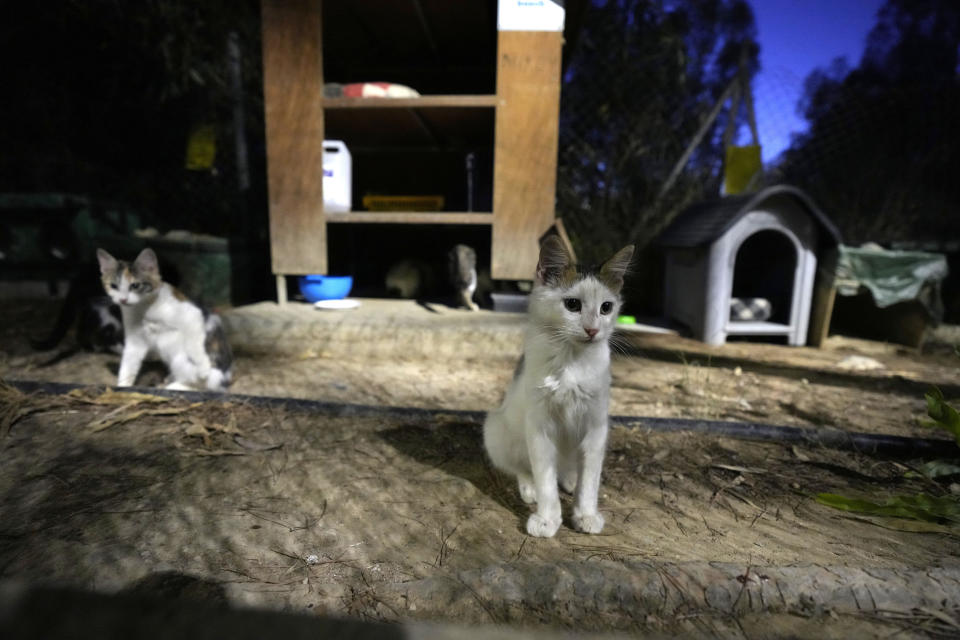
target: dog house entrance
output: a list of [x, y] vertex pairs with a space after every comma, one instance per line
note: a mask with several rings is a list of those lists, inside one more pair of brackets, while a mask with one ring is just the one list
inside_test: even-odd
[[783, 232], [776, 230], [764, 230], [755, 233], [743, 241], [735, 256], [731, 298], [731, 312], [728, 330], [729, 335], [747, 334], [754, 335], [758, 333], [786, 336], [790, 326], [794, 301], [796, 271], [798, 255], [795, 246]]

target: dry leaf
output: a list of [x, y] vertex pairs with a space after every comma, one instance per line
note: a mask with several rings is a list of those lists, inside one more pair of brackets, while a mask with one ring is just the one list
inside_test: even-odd
[[141, 402], [160, 403], [170, 402], [171, 398], [157, 395], [130, 391], [117, 391], [113, 389], [108, 389], [96, 396], [90, 397], [85, 389], [75, 389], [67, 393], [68, 397], [91, 404], [121, 405]]
[[757, 468], [750, 468], [732, 465], [720, 464], [711, 464], [710, 467], [727, 470], [739, 473], [743, 473], [764, 474], [768, 472], [765, 469]]
[[87, 427], [93, 432], [98, 432], [120, 423], [131, 421], [146, 415], [174, 415], [183, 413], [198, 406], [203, 403], [195, 403], [182, 407], [170, 407], [154, 409], [142, 409], [126, 412], [138, 404], [138, 402], [133, 402], [119, 407], [109, 412], [104, 416], [91, 422]]
[[234, 456], [240, 456], [247, 455], [246, 452], [234, 450], [191, 450], [182, 452], [187, 455], [193, 455], [203, 457]]
[[242, 435], [243, 432], [236, 427], [236, 418], [231, 413], [228, 424], [224, 425], [225, 424], [213, 423], [208, 425], [210, 429], [223, 433], [228, 434]]
[[198, 436], [206, 438], [209, 437], [210, 433], [202, 423], [198, 421], [192, 421], [185, 431], [186, 435], [193, 436]]
[[282, 447], [282, 443], [278, 444], [263, 443], [238, 435], [234, 435], [234, 441], [239, 445], [250, 450], [263, 451], [277, 449]]

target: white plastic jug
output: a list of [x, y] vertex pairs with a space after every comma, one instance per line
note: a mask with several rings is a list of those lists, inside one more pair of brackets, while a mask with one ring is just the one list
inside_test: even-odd
[[352, 160], [351, 155], [344, 142], [339, 140], [324, 140], [322, 165], [323, 175], [323, 205], [326, 213], [347, 212], [351, 210], [352, 200]]

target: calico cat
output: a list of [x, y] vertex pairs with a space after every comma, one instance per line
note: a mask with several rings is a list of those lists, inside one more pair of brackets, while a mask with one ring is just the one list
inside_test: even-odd
[[[59, 345], [73, 328], [75, 346], [67, 347], [65, 354], [74, 353], [76, 347], [89, 351], [121, 354], [124, 342], [121, 308], [105, 292], [97, 262], [91, 259], [81, 262], [75, 267], [73, 276], [69, 278], [64, 299], [52, 328], [42, 336], [30, 337], [30, 343], [35, 350], [50, 351]], [[175, 287], [180, 283], [180, 274], [175, 264], [159, 260], [159, 267], [164, 276], [164, 280]], [[54, 253], [54, 248], [49, 248], [50, 253]]]
[[182, 293], [161, 279], [156, 254], [148, 247], [131, 263], [118, 260], [102, 249], [97, 250], [103, 286], [110, 298], [120, 306], [125, 336], [118, 379], [118, 387], [133, 385], [145, 356], [153, 351], [170, 368], [167, 388], [223, 390], [232, 382], [232, 355], [220, 318], [188, 300]]
[[561, 507], [557, 486], [574, 493], [572, 525], [583, 533], [600, 533], [605, 523], [597, 508], [601, 470], [607, 437], [610, 379], [610, 338], [616, 326], [624, 275], [632, 258], [634, 246], [624, 247], [598, 269], [575, 266], [558, 236], [548, 236], [541, 248], [534, 286], [529, 298], [528, 319], [523, 354], [500, 408], [488, 413], [484, 426], [484, 446], [494, 466], [517, 477], [521, 497], [528, 505], [536, 501], [537, 511], [530, 515], [525, 528], [531, 536], [552, 537], [561, 525]]

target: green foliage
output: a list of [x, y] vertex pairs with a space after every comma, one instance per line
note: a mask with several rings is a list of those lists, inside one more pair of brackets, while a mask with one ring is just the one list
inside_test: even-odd
[[[827, 493], [821, 493], [816, 496], [817, 502], [838, 509], [870, 516], [895, 517], [934, 523], [960, 524], [960, 501], [955, 495], [933, 496], [923, 493], [911, 496], [894, 496], [881, 503]], [[937, 387], [932, 386], [925, 394], [929, 416], [933, 419], [931, 426], [944, 429], [951, 434], [960, 446], [960, 415], [955, 408], [946, 402], [942, 393]], [[909, 472], [906, 477], [915, 477], [921, 475], [929, 479], [945, 478], [960, 474], [960, 465], [956, 461], [934, 460], [925, 463], [918, 468], [919, 473]]]
[[938, 497], [925, 494], [892, 497], [881, 503], [827, 493], [820, 493], [815, 497], [818, 503], [841, 510], [873, 516], [897, 517], [930, 522], [960, 524], [960, 503], [954, 496], [944, 496]]
[[956, 475], [960, 475], [960, 465], [952, 461], [938, 460], [934, 460], [926, 462], [918, 468], [919, 473], [910, 471], [906, 473], [904, 477], [915, 477], [922, 476], [931, 479], [944, 478]]
[[942, 393], [936, 386], [929, 388], [925, 395], [928, 410], [928, 414], [935, 422], [936, 426], [943, 428], [953, 436], [960, 446], [960, 414], [956, 409], [946, 402]]

